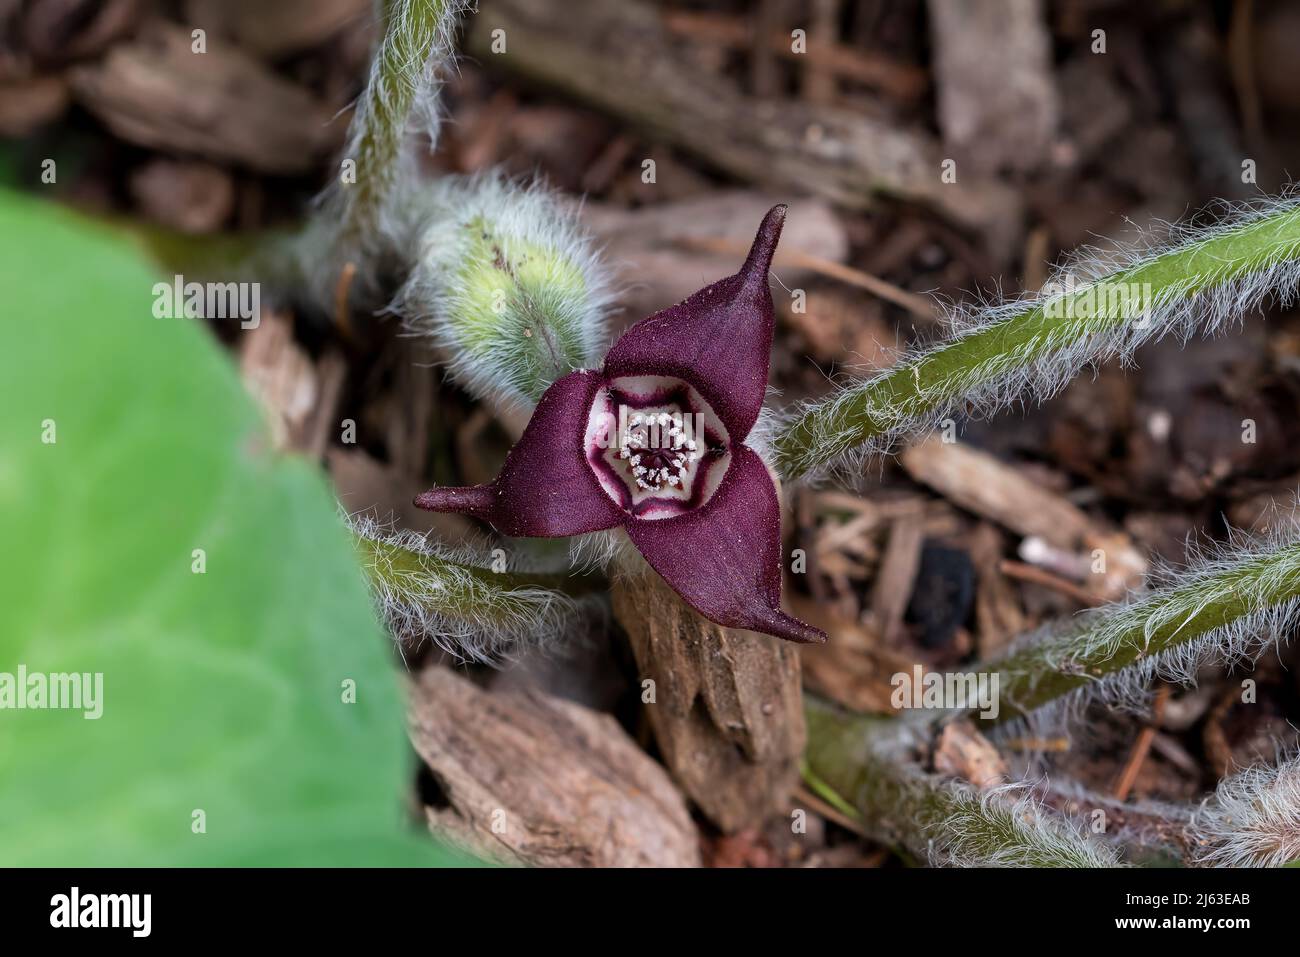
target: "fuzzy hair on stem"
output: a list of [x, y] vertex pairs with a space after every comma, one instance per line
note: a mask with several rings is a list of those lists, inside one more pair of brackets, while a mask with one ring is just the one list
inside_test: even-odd
[[414, 642], [427, 639], [458, 660], [494, 664], [510, 660], [527, 651], [551, 652], [583, 628], [585, 620], [605, 614], [602, 603], [584, 583], [558, 573], [530, 572], [516, 567], [495, 573], [489, 549], [465, 545], [450, 548], [411, 530], [395, 530], [362, 513], [348, 518], [378, 612], [396, 640]]
[[947, 317], [950, 335], [939, 343], [904, 356], [896, 365], [862, 381], [845, 386], [828, 398], [789, 410], [775, 443], [777, 468], [784, 479], [820, 478], [836, 470], [849, 477], [860, 474], [870, 457], [888, 451], [898, 440], [930, 430], [947, 417], [992, 414], [1016, 403], [1050, 398], [1084, 366], [1114, 359], [1127, 363], [1142, 343], [1172, 335], [1185, 341], [1196, 333], [1214, 335], [1272, 297], [1285, 304], [1294, 303], [1300, 280], [1300, 200], [1292, 194], [1239, 206], [1220, 204], [1181, 225], [1162, 227], [1115, 251], [1084, 249], [1055, 270], [1041, 292], [1006, 301], [951, 308]]
[[1106, 813], [1105, 839], [1123, 849], [1127, 858], [1142, 858], [1165, 866], [1180, 862], [1195, 866], [1220, 867], [1278, 867], [1300, 860], [1300, 754], [1280, 754], [1276, 765], [1258, 764], [1220, 781], [1215, 792], [1196, 805], [1153, 801], [1124, 802], [1089, 790], [1072, 781], [1055, 782], [1049, 792], [1054, 803], [1065, 804], [1077, 814], [1080, 808]]
[[1144, 707], [1150, 684], [1155, 678], [1184, 685], [1194, 685], [1197, 671], [1206, 664], [1253, 663], [1263, 652], [1290, 634], [1300, 618], [1300, 527], [1292, 520], [1269, 523], [1274, 531], [1254, 541], [1239, 535], [1218, 549], [1205, 549], [1186, 569], [1157, 568], [1155, 589], [1122, 602], [1088, 611], [1068, 622], [1049, 624], [1019, 639], [1003, 657], [978, 669], [998, 673], [1002, 706], [999, 719], [1025, 716], [1051, 702], [1052, 710], [1034, 717], [1036, 730], [1070, 723], [1088, 704], [1098, 701], [1135, 710]]
[[[436, 147], [440, 125], [440, 71], [453, 60], [454, 34], [460, 16], [472, 5], [466, 0], [384, 0], [379, 5], [385, 30], [373, 57], [365, 88], [356, 103], [337, 176], [317, 200], [316, 208], [303, 227], [291, 234], [264, 236], [247, 258], [262, 273], [277, 277], [280, 292], [308, 305], [323, 315], [335, 313], [340, 287], [346, 292], [346, 305], [370, 310], [381, 309], [391, 276], [405, 277], [410, 271], [410, 247], [416, 225], [411, 215], [424, 186], [417, 152], [410, 147], [410, 134], [420, 134], [430, 152]], [[354, 164], [355, 177], [344, 176], [346, 163]]]
[[1281, 760], [1274, 766], [1260, 765], [1249, 768], [1220, 782], [1215, 793], [1192, 814], [1186, 833], [1192, 863], [1202, 866], [1227, 867], [1278, 867], [1300, 860], [1300, 757], [1294, 754]]
[[551, 383], [571, 371], [598, 366], [608, 340], [606, 321], [613, 293], [591, 241], [566, 207], [542, 186], [520, 187], [496, 172], [476, 176], [450, 178], [426, 187], [413, 205], [419, 222], [413, 229], [415, 255], [408, 278], [393, 303], [410, 333], [428, 337], [447, 359], [451, 376], [477, 397], [493, 403], [531, 407]]
[[810, 780], [859, 810], [864, 826], [875, 837], [937, 867], [1057, 867], [1088, 868], [1121, 866], [1113, 848], [1091, 838], [1084, 829], [1036, 801], [1025, 785], [1008, 785], [981, 791], [964, 782], [926, 772], [915, 759], [920, 739], [917, 726], [902, 720], [848, 715], [810, 696], [804, 704], [809, 736], [806, 757]]
[[[1113, 847], [1125, 861], [1136, 866], [1170, 866], [1186, 861], [1184, 831], [1192, 812], [1192, 806], [1184, 803], [1147, 799], [1123, 801], [1106, 792], [1097, 791], [1070, 777], [1026, 773], [1021, 775], [1041, 802], [1086, 827], [1101, 841]], [[1103, 816], [1100, 822], [1096, 816], [1099, 811]]]
[[375, 231], [397, 183], [416, 179], [415, 160], [404, 148], [408, 133], [416, 132], [427, 137], [429, 151], [436, 147], [440, 118], [438, 69], [452, 57], [454, 30], [461, 14], [471, 5], [465, 0], [386, 0], [382, 5], [385, 33], [373, 59], [366, 87], [357, 104], [343, 156], [356, 162], [356, 183], [336, 183], [333, 189], [341, 217], [341, 236], [360, 243]]

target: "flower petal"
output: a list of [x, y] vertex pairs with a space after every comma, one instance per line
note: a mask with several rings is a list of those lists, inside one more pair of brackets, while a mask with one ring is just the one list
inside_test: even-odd
[[712, 499], [693, 512], [658, 520], [634, 520], [627, 523], [627, 533], [649, 563], [688, 604], [710, 620], [725, 626], [755, 630], [796, 642], [824, 642], [825, 633], [781, 612], [780, 511], [774, 484], [758, 455], [746, 446], [734, 445], [731, 465]]
[[544, 392], [522, 437], [511, 450], [498, 477], [491, 483], [470, 488], [436, 487], [415, 498], [416, 506], [433, 511], [468, 513], [486, 521], [504, 535], [520, 537], [563, 537], [605, 529], [621, 524], [626, 515], [603, 490], [586, 459], [584, 440], [590, 410], [604, 379], [595, 371], [579, 371], [558, 379]]
[[605, 359], [605, 376], [661, 375], [677, 377], [692, 383], [722, 420], [734, 442], [742, 442], [756, 422], [765, 396], [774, 323], [773, 305], [767, 276], [786, 213], [785, 205], [775, 206], [763, 220], [746, 261], [738, 273], [702, 289], [680, 303], [632, 325], [613, 346]]

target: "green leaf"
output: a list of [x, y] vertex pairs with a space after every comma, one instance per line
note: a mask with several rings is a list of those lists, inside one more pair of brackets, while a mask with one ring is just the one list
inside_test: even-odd
[[[56, 208], [0, 193], [1, 378], [6, 399], [0, 417], [0, 672], [102, 674], [102, 716], [90, 720], [84, 710], [0, 710], [0, 865], [288, 865], [438, 863], [450, 861], [403, 810], [412, 775], [397, 678], [332, 496], [314, 468], [268, 451], [253, 402], [245, 395], [231, 364], [197, 320], [154, 318], [154, 277], [123, 241]], [[344, 702], [347, 682], [355, 682], [355, 703]], [[200, 811], [206, 832], [194, 833]]]

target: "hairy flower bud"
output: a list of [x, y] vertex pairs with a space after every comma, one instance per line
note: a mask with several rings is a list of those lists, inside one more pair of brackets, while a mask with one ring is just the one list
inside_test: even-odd
[[603, 351], [609, 290], [590, 242], [569, 213], [543, 188], [519, 188], [498, 174], [445, 181], [432, 187], [427, 199], [427, 217], [419, 232], [415, 266], [399, 297], [399, 308], [411, 330], [431, 337], [445, 353], [453, 376], [478, 397], [533, 405], [552, 382], [570, 372], [597, 364]]

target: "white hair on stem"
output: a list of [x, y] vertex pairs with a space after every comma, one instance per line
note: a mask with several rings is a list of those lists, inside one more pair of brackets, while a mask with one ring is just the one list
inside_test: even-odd
[[1157, 858], [1163, 862], [1182, 861], [1195, 866], [1222, 867], [1276, 867], [1300, 860], [1300, 755], [1281, 753], [1275, 765], [1258, 764], [1220, 781], [1215, 791], [1198, 804], [1146, 801], [1126, 802], [1095, 792], [1071, 780], [1054, 782], [1046, 791], [1056, 804], [1065, 804], [1067, 812], [1077, 817], [1101, 811], [1106, 815], [1104, 838], [1131, 857]]
[[487, 547], [471, 545], [446, 546], [414, 531], [393, 529], [364, 514], [349, 516], [346, 522], [363, 546], [363, 562], [375, 604], [395, 639], [416, 642], [427, 639], [458, 660], [495, 664], [513, 659], [526, 651], [554, 652], [581, 631], [585, 620], [605, 614], [598, 596], [575, 597], [553, 588], [527, 581], [517, 564], [498, 573], [491, 570], [494, 557]]
[[1121, 863], [1112, 846], [1093, 839], [1078, 823], [1054, 812], [1035, 798], [1028, 785], [1016, 783], [980, 790], [963, 781], [928, 772], [918, 763], [926, 733], [923, 723], [847, 715], [811, 697], [804, 707], [810, 736], [806, 757], [809, 773], [860, 811], [865, 828], [875, 838], [908, 851], [931, 865], [953, 867], [1117, 867]]
[[1192, 863], [1202, 866], [1227, 867], [1277, 867], [1300, 860], [1300, 756], [1293, 755], [1281, 759], [1275, 766], [1263, 765], [1254, 766], [1221, 781], [1213, 795], [1205, 800], [1193, 813], [1185, 831]]
[[947, 417], [990, 415], [1015, 404], [1049, 399], [1085, 366], [1112, 360], [1128, 363], [1139, 346], [1154, 339], [1218, 333], [1271, 298], [1287, 304], [1295, 301], [1300, 282], [1300, 201], [1292, 194], [1235, 206], [1221, 202], [1183, 224], [1159, 227], [1112, 251], [1084, 248], [1054, 270], [1043, 291], [1005, 301], [950, 307], [946, 319], [951, 334], [939, 343], [909, 352], [897, 365], [839, 389], [833, 396], [787, 410], [777, 443], [782, 474], [788, 479], [807, 477], [814, 480], [836, 473], [852, 480], [872, 457], [889, 451], [899, 440], [928, 431]]
[[417, 224], [411, 217], [425, 183], [413, 139], [431, 153], [437, 144], [441, 120], [440, 73], [454, 62], [454, 34], [459, 17], [473, 5], [467, 0], [385, 0], [375, 6], [382, 11], [383, 34], [372, 60], [366, 86], [358, 99], [335, 176], [316, 202], [317, 208], [302, 230], [272, 238], [259, 253], [266, 271], [282, 277], [285, 286], [325, 315], [334, 311], [341, 287], [350, 303], [372, 309], [382, 305], [387, 281], [392, 275], [406, 276], [410, 268], [410, 241]]
[[1004, 702], [1022, 713], [1020, 730], [1027, 726], [1036, 737], [1076, 722], [1088, 705], [1097, 702], [1134, 711], [1145, 708], [1154, 679], [1190, 686], [1203, 666], [1249, 664], [1289, 635], [1300, 620], [1300, 532], [1293, 507], [1285, 520], [1271, 522], [1269, 533], [1253, 539], [1235, 533], [1221, 547], [1194, 549], [1191, 564], [1182, 570], [1163, 566], [1154, 571], [1155, 589], [1122, 602], [1085, 612], [1071, 621], [1050, 623], [1018, 639], [1004, 656], [984, 667], [998, 671]]
[[[1121, 800], [1108, 793], [1098, 792], [1073, 779], [1059, 776], [1050, 780], [1043, 774], [1031, 785], [1043, 802], [1089, 830], [1120, 853], [1127, 862], [1140, 864], [1181, 862], [1187, 856], [1183, 832], [1193, 810], [1190, 804], [1153, 800]], [[1103, 816], [1099, 822], [1096, 816], [1099, 811]]]
[[1120, 860], [1108, 846], [1090, 838], [1082, 826], [1049, 810], [1031, 795], [1028, 785], [1015, 782], [980, 792], [963, 782], [948, 780], [931, 786], [946, 790], [947, 813], [928, 828], [931, 838], [928, 857], [931, 864], [956, 867], [1060, 867], [1105, 868], [1122, 866]]
[[345, 233], [354, 230], [364, 242], [388, 204], [396, 184], [417, 178], [416, 160], [405, 148], [409, 133], [424, 135], [429, 153], [436, 147], [441, 118], [439, 70], [452, 59], [454, 31], [461, 14], [472, 5], [466, 0], [386, 0], [380, 5], [384, 15], [384, 35], [373, 59], [365, 90], [357, 103], [343, 157], [355, 162], [357, 175], [355, 184], [336, 183], [332, 190], [338, 201]]

